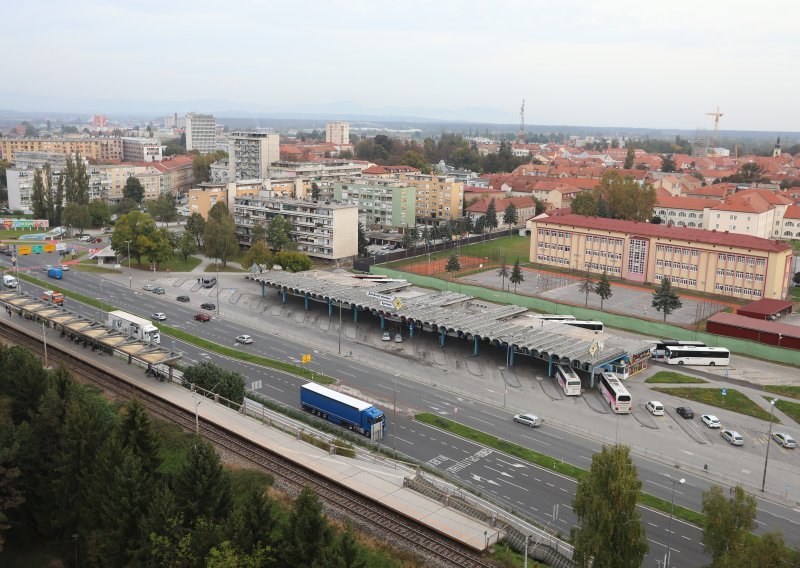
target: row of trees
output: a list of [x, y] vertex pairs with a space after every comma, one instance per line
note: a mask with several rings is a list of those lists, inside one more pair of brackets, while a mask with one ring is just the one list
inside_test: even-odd
[[[378, 558], [358, 544], [352, 529], [336, 532], [324, 517], [321, 503], [314, 493], [304, 489], [292, 505], [286, 506], [267, 495], [270, 476], [252, 471], [227, 471], [212, 446], [198, 438], [158, 435], [148, 413], [138, 401], [128, 402], [119, 410], [72, 379], [64, 367], [52, 372], [42, 368], [38, 358], [24, 348], [0, 346], [0, 551], [4, 538], [17, 550], [33, 550], [46, 541], [70, 563], [81, 566], [262, 567], [324, 566], [363, 568], [369, 559], [371, 565], [393, 565], [392, 558]], [[164, 448], [163, 439], [173, 440]]]
[[[602, 451], [594, 455], [589, 473], [579, 481], [573, 504], [574, 510], [580, 522], [580, 527], [572, 530], [571, 536], [574, 547], [574, 560], [579, 567], [600, 566], [607, 568], [622, 568], [641, 566], [649, 547], [637, 504], [642, 485], [627, 445], [603, 446]], [[756, 538], [750, 532], [755, 528], [756, 504], [754, 497], [746, 493], [741, 486], [733, 488], [728, 499], [719, 486], [712, 486], [702, 497], [702, 512], [705, 517], [703, 532], [703, 546], [712, 557], [712, 568], [796, 566], [800, 559], [797, 553], [785, 547], [781, 532], [771, 532]]]
[[210, 168], [211, 164], [219, 160], [222, 160], [228, 157], [228, 153], [222, 150], [218, 150], [207, 154], [202, 154], [196, 153], [192, 161], [192, 168], [194, 184], [196, 185], [210, 180]]
[[648, 183], [641, 187], [632, 176], [621, 176], [616, 170], [604, 173], [599, 184], [590, 192], [579, 193], [572, 202], [572, 212], [576, 214], [637, 221], [644, 222], [651, 219], [656, 200], [656, 190]]
[[73, 227], [81, 231], [90, 225], [91, 219], [88, 209], [89, 201], [89, 178], [85, 163], [80, 154], [76, 154], [74, 161], [72, 156], [67, 156], [65, 169], [58, 174], [54, 188], [51, 167], [47, 164], [41, 169], [35, 171], [31, 195], [31, 205], [35, 218], [48, 219], [51, 226], [62, 226]]

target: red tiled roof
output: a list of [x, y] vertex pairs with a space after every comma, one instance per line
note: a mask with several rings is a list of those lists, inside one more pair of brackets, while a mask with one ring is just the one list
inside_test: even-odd
[[[509, 197], [511, 198], [499, 199], [495, 199], [495, 208], [496, 212], [503, 212], [512, 202], [517, 209], [535, 207], [535, 202], [533, 198], [527, 197]], [[475, 203], [467, 208], [467, 211], [471, 213], [485, 213], [491, 200], [492, 199], [484, 199]]]
[[784, 337], [800, 337], [800, 327], [793, 325], [778, 323], [772, 321], [762, 320], [741, 315], [723, 312], [718, 312], [708, 319], [708, 323], [716, 323], [764, 332], [776, 334], [780, 333]]
[[760, 196], [769, 203], [775, 205], [788, 205], [792, 203], [792, 200], [786, 196], [778, 192], [766, 189], [751, 188], [740, 191], [735, 194], [738, 196], [747, 195], [751, 195], [755, 194]]
[[783, 217], [785, 219], [800, 219], [800, 206], [796, 205], [789, 205], [786, 210]]
[[753, 194], [743, 195], [739, 193], [729, 197], [722, 203], [711, 208], [717, 211], [729, 211], [760, 214], [775, 208], [758, 194]]
[[746, 248], [774, 252], [779, 252], [793, 248], [785, 243], [744, 234], [712, 231], [707, 230], [638, 222], [586, 216], [572, 214], [566, 216], [538, 221], [544, 224], [579, 227], [589, 229], [614, 231], [637, 235], [699, 242], [709, 244]]
[[674, 196], [670, 195], [664, 190], [667, 195], [657, 193], [657, 197], [656, 206], [659, 207], [702, 211], [707, 207], [713, 207], [717, 202], [716, 200], [694, 197], [688, 197]]

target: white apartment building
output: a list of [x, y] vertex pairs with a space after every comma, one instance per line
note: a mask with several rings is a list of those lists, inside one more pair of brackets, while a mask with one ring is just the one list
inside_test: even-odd
[[212, 153], [216, 148], [216, 134], [217, 130], [215, 120], [212, 114], [198, 114], [191, 112], [186, 115], [185, 120], [186, 145], [187, 151], [198, 150], [201, 154]]
[[350, 144], [350, 127], [348, 123], [342, 122], [335, 122], [326, 124], [326, 142], [339, 146]]
[[237, 235], [241, 244], [248, 245], [252, 244], [250, 234], [253, 226], [266, 223], [280, 214], [292, 224], [292, 230], [290, 236], [299, 251], [313, 257], [331, 260], [340, 260], [355, 257], [358, 251], [358, 208], [353, 205], [345, 205], [336, 203], [316, 202], [276, 197], [266, 190], [256, 195], [235, 198], [233, 211]]
[[233, 132], [228, 136], [229, 146], [229, 180], [264, 179], [270, 177], [270, 164], [280, 161], [280, 139], [278, 134], [274, 133], [250, 132]]
[[163, 150], [166, 148], [156, 140], [149, 138], [142, 138], [122, 137], [123, 149], [123, 161], [142, 162], [162, 161], [163, 157]]

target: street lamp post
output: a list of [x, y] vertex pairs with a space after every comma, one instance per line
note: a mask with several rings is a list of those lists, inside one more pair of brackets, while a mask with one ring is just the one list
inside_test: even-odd
[[46, 332], [45, 323], [46, 322], [42, 321], [43, 339], [44, 354], [44, 358], [45, 368], [49, 368], [48, 361], [47, 347]]
[[667, 568], [670, 566], [671, 556], [671, 544], [672, 528], [672, 524], [674, 513], [674, 498], [676, 483], [683, 484], [687, 481], [683, 478], [678, 480], [672, 479], [672, 486], [671, 507], [669, 527], [668, 538], [668, 543], [667, 550], [665, 558], [665, 568]]
[[771, 409], [771, 413], [767, 445], [763, 475], [762, 480], [762, 484], [761, 488], [762, 494], [765, 490], [765, 486], [769, 453], [771, 443], [772, 427], [773, 426], [774, 410], [777, 399], [773, 399], [770, 401]]
[[219, 259], [217, 258], [215, 263], [216, 271], [216, 300], [217, 316], [221, 315], [220, 314], [219, 295], [219, 289], [220, 285], [219, 278]]
[[129, 278], [129, 288], [132, 288], [132, 280], [131, 267], [130, 246], [131, 240], [124, 241], [127, 245], [128, 266]]
[[393, 401], [393, 430], [392, 428], [393, 446], [392, 448], [393, 452], [393, 457], [395, 464], [395, 468], [397, 467], [396, 448], [396, 405], [397, 383], [398, 374], [395, 372], [394, 378]]
[[341, 355], [341, 344], [342, 322], [342, 302], [340, 299], [339, 306], [339, 316], [338, 339], [338, 354]]

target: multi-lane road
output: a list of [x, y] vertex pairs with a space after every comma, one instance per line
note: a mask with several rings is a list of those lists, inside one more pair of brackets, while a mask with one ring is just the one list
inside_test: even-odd
[[[571, 507], [576, 485], [574, 480], [444, 432], [413, 420], [408, 409], [423, 410], [450, 417], [483, 431], [583, 467], [590, 466], [592, 455], [602, 447], [599, 441], [547, 425], [537, 429], [530, 429], [511, 423], [507, 411], [469, 397], [442, 391], [378, 368], [330, 353], [319, 351], [314, 353], [315, 366], [345, 383], [391, 405], [396, 380], [397, 396], [396, 438], [391, 439], [395, 428], [390, 423], [386, 443], [395, 446], [398, 451], [458, 478], [497, 500], [566, 536], [577, 521]], [[238, 346], [243, 350], [279, 360], [295, 360], [315, 342], [302, 343], [261, 331], [236, 322], [233, 314], [207, 323], [195, 321], [196, 307], [175, 302], [176, 290], [160, 296], [118, 284], [97, 274], [74, 271], [66, 272], [60, 287], [102, 300], [115, 307], [146, 317], [155, 311], [167, 314], [166, 324], [223, 345], [233, 346], [236, 336], [246, 332], [254, 338], [254, 344]], [[187, 363], [209, 361], [243, 373], [252, 388], [271, 398], [295, 407], [299, 404], [299, 386], [305, 381], [296, 376], [221, 356], [165, 336], [161, 346], [181, 351]], [[669, 500], [673, 490], [672, 478], [685, 477], [686, 483], [675, 488], [675, 504], [698, 509], [702, 494], [711, 484], [705, 479], [657, 462], [634, 456], [644, 491]], [[672, 556], [674, 566], [698, 566], [709, 562], [701, 544], [702, 532], [695, 527], [676, 519], [673, 523]], [[787, 543], [800, 544], [800, 514], [797, 510], [759, 499], [759, 530], [783, 530]], [[669, 516], [658, 511], [639, 508], [651, 548], [644, 565], [653, 566], [665, 556], [668, 537]], [[68, 307], [89, 317], [100, 317], [99, 309], [68, 300]], [[20, 257], [20, 266], [56, 262], [52, 258]], [[22, 282], [23, 290], [39, 294], [30, 283]], [[46, 280], [45, 273], [33, 271], [34, 275]]]

